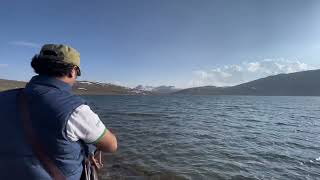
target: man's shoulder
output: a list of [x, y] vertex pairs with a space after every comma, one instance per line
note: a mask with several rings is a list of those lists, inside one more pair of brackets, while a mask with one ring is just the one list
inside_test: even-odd
[[59, 103], [66, 104], [78, 107], [78, 106], [83, 104], [87, 104], [85, 100], [81, 97], [72, 93], [63, 91], [61, 92], [55, 96], [54, 96], [50, 98], [55, 98], [56, 102]]
[[6, 116], [8, 112], [15, 112], [16, 110], [17, 98], [18, 94], [21, 89], [12, 89], [14, 90], [9, 90], [0, 92], [0, 115], [6, 114]]
[[1, 91], [0, 90], [0, 95], [2, 95], [16, 93], [20, 92], [23, 88], [19, 88], [17, 89], [12, 89]]
[[8, 90], [2, 91], [0, 93], [0, 99], [9, 98], [14, 97], [22, 90], [20, 89], [10, 89], [12, 90]]
[[87, 105], [87, 103], [85, 99], [79, 96], [80, 95], [71, 94], [71, 96], [72, 100], [76, 101], [82, 104], [83, 105]]
[[81, 97], [72, 93], [73, 92], [66, 91], [51, 87], [45, 87], [47, 88], [42, 88], [41, 91], [37, 89], [27, 89], [33, 100], [38, 103], [50, 105], [50, 107], [56, 109], [56, 110], [68, 108], [74, 109], [81, 105], [82, 104], [86, 104], [86, 101]]
[[54, 88], [49, 88], [47, 92], [39, 95], [45, 97], [47, 97], [45, 98], [60, 100], [58, 99], [62, 100], [64, 99], [69, 100], [81, 102], [85, 102], [85, 100], [81, 97], [78, 95], [74, 94], [71, 92], [58, 89]]

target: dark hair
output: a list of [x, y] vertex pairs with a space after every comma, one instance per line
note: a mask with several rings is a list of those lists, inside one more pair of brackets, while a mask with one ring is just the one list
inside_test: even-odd
[[55, 77], [60, 77], [67, 76], [72, 77], [71, 72], [72, 74], [72, 70], [74, 67], [74, 65], [59, 61], [46, 58], [39, 58], [38, 55], [36, 55], [32, 58], [31, 65], [35, 72], [36, 73], [40, 75], [45, 75]]

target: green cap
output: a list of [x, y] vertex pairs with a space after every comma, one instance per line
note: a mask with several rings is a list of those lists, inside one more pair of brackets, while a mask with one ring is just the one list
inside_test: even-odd
[[59, 61], [60, 61], [80, 67], [80, 53], [75, 49], [69, 46], [60, 44], [46, 44], [42, 46], [40, 53], [38, 56], [40, 58], [44, 58], [53, 59]]

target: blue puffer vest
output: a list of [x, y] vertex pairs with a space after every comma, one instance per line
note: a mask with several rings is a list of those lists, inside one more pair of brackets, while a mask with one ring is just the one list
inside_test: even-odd
[[[71, 93], [71, 86], [57, 79], [44, 76], [34, 76], [27, 85], [25, 89], [28, 99], [29, 110], [31, 114], [31, 119], [35, 133], [38, 139], [44, 147], [49, 157], [54, 161], [56, 165], [69, 180], [79, 180], [83, 169], [82, 164], [84, 157], [83, 147], [80, 142], [72, 142], [66, 136], [66, 127], [67, 121], [74, 110], [81, 105], [86, 103], [83, 99]], [[18, 107], [18, 101], [17, 96], [20, 90], [13, 90], [0, 93], [0, 137], [2, 142], [0, 144], [0, 179], [51, 179], [47, 172], [43, 169], [38, 159], [35, 157], [29, 144], [27, 143], [25, 133], [23, 129]]]

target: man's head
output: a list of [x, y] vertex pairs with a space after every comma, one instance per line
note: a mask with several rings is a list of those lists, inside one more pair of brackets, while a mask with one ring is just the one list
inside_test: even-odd
[[80, 53], [75, 49], [71, 47], [66, 45], [52, 44], [45, 44], [41, 49], [40, 53], [34, 56], [32, 59], [31, 65], [36, 73], [40, 75], [46, 75], [52, 77], [58, 78], [71, 85], [75, 83], [77, 76], [81, 76], [80, 65]]

